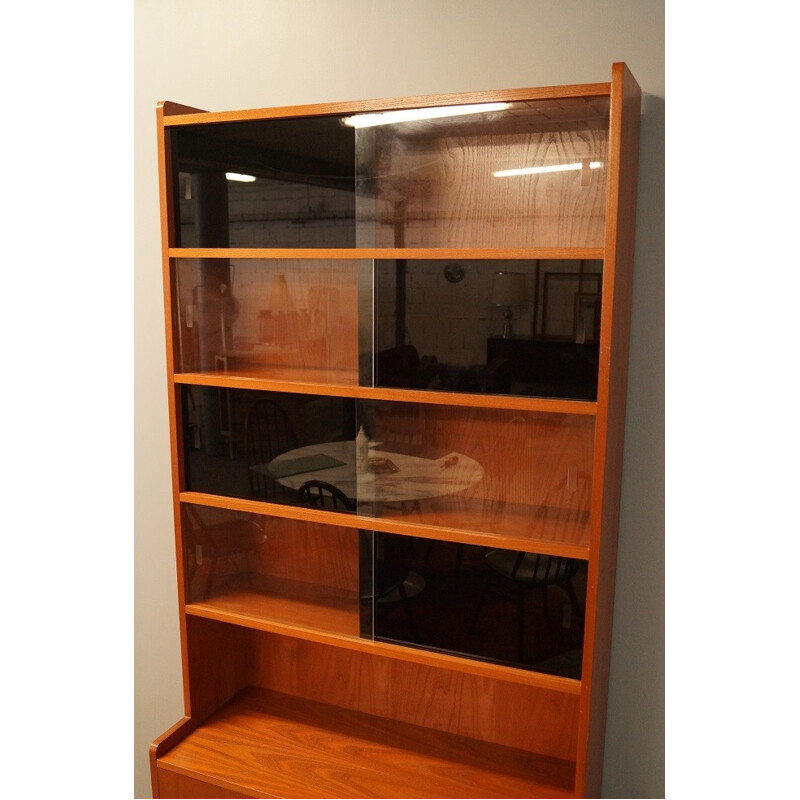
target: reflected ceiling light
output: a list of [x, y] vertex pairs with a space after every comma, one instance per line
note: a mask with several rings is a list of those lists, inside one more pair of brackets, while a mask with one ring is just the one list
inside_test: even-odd
[[417, 109], [406, 109], [379, 113], [363, 114], [347, 117], [342, 120], [343, 124], [355, 128], [370, 127], [401, 122], [440, 118], [504, 110], [508, 108], [510, 103], [491, 103], [436, 107]]
[[[583, 168], [583, 162], [576, 162], [578, 163], [552, 165], [548, 166], [528, 167], [495, 171], [493, 174], [496, 177], [503, 177], [527, 175], [554, 172], [579, 170]], [[603, 166], [602, 162], [595, 161], [588, 164], [590, 169], [597, 169]]]
[[230, 172], [226, 172], [226, 179], [231, 181], [246, 182], [253, 182], [256, 180], [255, 176]]

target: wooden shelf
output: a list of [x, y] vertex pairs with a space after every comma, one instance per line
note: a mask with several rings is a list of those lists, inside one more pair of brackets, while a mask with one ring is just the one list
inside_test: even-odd
[[524, 259], [573, 260], [577, 259], [600, 260], [606, 255], [603, 247], [474, 248], [434, 247], [398, 248], [383, 247], [377, 248], [183, 248], [171, 247], [168, 251], [169, 258], [271, 259], [308, 260], [332, 259], [337, 260], [365, 260], [380, 259], [433, 260], [437, 259], [512, 260]]
[[241, 580], [206, 599], [193, 602], [187, 606], [187, 613], [225, 621], [259, 623], [258, 627], [268, 630], [301, 630], [305, 629], [342, 636], [359, 637], [359, 600], [356, 594], [339, 589], [273, 577], [258, 575]]
[[597, 413], [597, 403], [592, 401], [544, 398], [519, 395], [477, 394], [442, 391], [431, 391], [358, 386], [356, 374], [343, 371], [299, 369], [264, 366], [225, 371], [190, 372], [178, 373], [173, 377], [177, 384], [230, 388], [354, 398], [368, 400], [380, 400], [473, 408], [484, 408], [592, 416]]
[[187, 779], [196, 791], [196, 781], [209, 787], [209, 793], [195, 797], [373, 798], [572, 797], [575, 772], [574, 763], [511, 748], [253, 688], [243, 691], [156, 761], [161, 797], [178, 796], [181, 782]]
[[[229, 595], [220, 595], [209, 600], [191, 603], [184, 608], [188, 615], [315, 643], [403, 662], [447, 669], [471, 675], [549, 690], [568, 695], [579, 695], [581, 690], [581, 680], [498, 664], [465, 656], [460, 656], [394, 643], [386, 643], [362, 637], [351, 630], [335, 631], [301, 624], [263, 613], [270, 607], [269, 600], [252, 594], [239, 592]], [[342, 626], [352, 630], [353, 624], [346, 624]]]
[[588, 520], [579, 526], [569, 528], [559, 525], [557, 521], [545, 521], [538, 527], [532, 524], [531, 509], [523, 506], [510, 506], [490, 524], [463, 509], [437, 512], [417, 518], [395, 512], [395, 516], [371, 516], [331, 511], [194, 492], [181, 492], [179, 497], [181, 502], [264, 515], [403, 535], [482, 546], [546, 553], [571, 558], [588, 559], [590, 551], [589, 545], [590, 525]]
[[211, 112], [171, 102], [163, 102], [164, 126], [171, 126], [268, 119], [278, 119], [286, 117], [344, 114], [414, 108], [421, 106], [429, 106], [502, 101], [511, 102], [526, 102], [551, 99], [604, 97], [611, 93], [613, 85], [607, 81], [563, 86], [522, 88], [502, 91], [488, 90], [457, 94], [453, 93], [374, 100], [363, 100], [331, 104], [325, 103], [280, 107]]

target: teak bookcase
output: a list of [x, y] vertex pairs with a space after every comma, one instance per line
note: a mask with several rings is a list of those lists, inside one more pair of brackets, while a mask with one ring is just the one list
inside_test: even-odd
[[[217, 113], [164, 102], [157, 109], [171, 445], [185, 716], [150, 746], [154, 797], [597, 797], [601, 785], [623, 445], [641, 93], [625, 64], [617, 63], [607, 83]], [[364, 126], [365, 115], [424, 109], [418, 119], [378, 117]], [[307, 479], [324, 479], [329, 495], [302, 494]], [[512, 315], [513, 336], [500, 335]]]

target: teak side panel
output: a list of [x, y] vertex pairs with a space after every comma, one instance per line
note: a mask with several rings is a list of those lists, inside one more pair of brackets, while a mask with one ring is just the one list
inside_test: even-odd
[[612, 78], [610, 159], [613, 165], [608, 188], [606, 239], [607, 256], [604, 274], [597, 426], [595, 448], [592, 538], [588, 580], [581, 725], [579, 733], [577, 795], [590, 797], [599, 796], [602, 779], [614, 596], [625, 418], [636, 208], [641, 90], [625, 64], [617, 63], [613, 65]]
[[204, 110], [170, 101], [163, 101], [158, 103], [157, 107], [165, 119], [169, 117], [190, 114], [203, 114], [208, 113]]
[[158, 763], [158, 758], [167, 752], [190, 733], [198, 727], [198, 721], [188, 717], [184, 717], [172, 726], [154, 741], [150, 744], [149, 753], [150, 773], [152, 794], [154, 798], [164, 797], [168, 796], [167, 791], [160, 790]]
[[[185, 604], [183, 559], [181, 541], [181, 523], [179, 493], [184, 484], [183, 461], [180, 447], [183, 424], [180, 399], [180, 387], [174, 384], [177, 327], [172, 315], [173, 299], [176, 295], [175, 279], [171, 269], [168, 251], [174, 239], [174, 200], [170, 178], [172, 174], [172, 154], [169, 139], [164, 130], [166, 116], [183, 108], [177, 104], [167, 102], [158, 104], [157, 115], [159, 182], [162, 264], [162, 276], [164, 299], [168, 403], [175, 549], [176, 557], [179, 609], [183, 609]], [[186, 624], [182, 613], [179, 621], [183, 674], [184, 700], [185, 713], [190, 716], [190, 677], [188, 670]]]
[[183, 614], [186, 636], [186, 669], [189, 675], [187, 686], [189, 698], [189, 714], [194, 721], [200, 721], [208, 717], [249, 683], [248, 677], [253, 651], [252, 639], [247, 629]]

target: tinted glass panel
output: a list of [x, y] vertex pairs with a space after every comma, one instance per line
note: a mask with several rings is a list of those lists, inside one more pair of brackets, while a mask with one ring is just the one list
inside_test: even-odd
[[[178, 346], [178, 372], [217, 372], [278, 380], [357, 385], [359, 378], [359, 350], [368, 351], [370, 345], [372, 261], [229, 259], [176, 259]], [[363, 341], [359, 343], [359, 319]]]
[[358, 401], [358, 423], [368, 437], [367, 450], [358, 471], [358, 506], [360, 514], [532, 541], [588, 546], [594, 419], [588, 416], [466, 408], [405, 403]]
[[555, 260], [493, 261], [380, 260], [375, 262], [375, 379], [378, 386], [596, 400], [602, 272], [602, 261]]
[[361, 626], [371, 613], [369, 607], [360, 613], [359, 566], [359, 530], [257, 515], [184, 503], [182, 507], [182, 525], [188, 602], [209, 605], [217, 610], [339, 634], [359, 636]]
[[380, 124], [354, 128], [364, 115], [307, 117], [174, 127], [171, 131], [176, 197], [176, 247], [600, 247], [603, 243], [605, 181], [608, 145], [608, 97], [519, 102], [504, 105], [501, 111], [485, 105], [467, 114]]
[[573, 678], [580, 678], [586, 583], [586, 562], [563, 558], [417, 538], [410, 538], [375, 532], [374, 537], [374, 569], [371, 610], [365, 606], [362, 613], [374, 622], [375, 639], [405, 644]]
[[277, 380], [594, 400], [596, 393], [603, 262], [586, 260], [462, 261], [412, 260], [282, 260], [205, 258], [176, 260], [177, 363], [179, 372], [213, 372]]
[[355, 247], [355, 158], [353, 129], [343, 125], [337, 116], [240, 122], [175, 128], [172, 132], [173, 157], [178, 187], [177, 208], [180, 240], [176, 247]]
[[580, 677], [582, 627], [585, 599], [585, 562], [419, 538], [413, 538], [183, 503], [181, 513], [187, 603], [243, 618], [343, 635], [400, 643], [568, 677]]
[[185, 482], [187, 490], [227, 496], [294, 504], [314, 502], [314, 498], [300, 497], [297, 490], [322, 467], [337, 465], [341, 468], [353, 460], [355, 431], [355, 401], [350, 399], [299, 394], [271, 393], [201, 386], [184, 386], [182, 390], [185, 456]]
[[387, 123], [388, 114], [376, 125], [357, 129], [356, 148], [358, 162], [357, 205], [358, 245], [385, 247], [601, 247], [604, 239], [604, 210], [608, 141], [608, 97], [516, 102], [498, 110], [487, 104], [455, 116]]
[[357, 401], [351, 399], [194, 386], [183, 386], [186, 490], [290, 504], [332, 508], [372, 517], [389, 518], [531, 541], [588, 547], [592, 452], [595, 419], [590, 416], [466, 408], [405, 403]]

